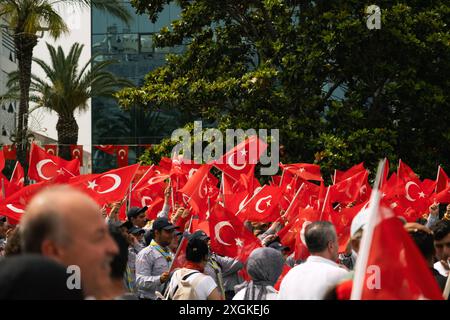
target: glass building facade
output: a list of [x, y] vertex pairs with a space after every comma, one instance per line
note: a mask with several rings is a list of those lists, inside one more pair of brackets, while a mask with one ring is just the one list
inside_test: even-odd
[[[118, 76], [128, 79], [138, 86], [142, 85], [146, 74], [165, 63], [165, 56], [169, 53], [183, 53], [184, 46], [172, 48], [154, 48], [152, 38], [153, 34], [158, 32], [162, 27], [169, 26], [171, 22], [179, 18], [181, 9], [174, 5], [168, 5], [162, 13], [156, 23], [151, 23], [147, 15], [137, 15], [128, 0], [123, 3], [134, 18], [128, 25], [116, 18], [102, 11], [92, 8], [92, 32], [91, 37], [92, 55], [96, 55], [95, 62], [110, 60], [116, 60], [116, 63], [108, 67], [110, 71]], [[147, 145], [159, 143], [162, 138], [169, 136], [174, 129], [184, 125], [180, 120], [177, 111], [159, 111], [145, 112], [140, 108], [134, 107], [129, 111], [122, 111], [114, 98], [93, 97], [92, 102], [92, 152], [93, 172], [101, 172], [117, 167], [115, 154], [110, 155], [96, 148], [99, 145], [129, 145], [129, 162], [133, 164], [145, 149], [137, 145]]]

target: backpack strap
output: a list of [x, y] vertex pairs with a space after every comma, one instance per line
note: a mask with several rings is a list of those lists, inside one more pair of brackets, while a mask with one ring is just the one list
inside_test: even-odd
[[[185, 281], [186, 280], [192, 275], [197, 273], [201, 273], [199, 271], [195, 271], [190, 273], [189, 273], [185, 275], [181, 278], [181, 281]], [[174, 289], [174, 291], [173, 289], [170, 295], [169, 293], [169, 298], [167, 299], [172, 300], [170, 297], [171, 296], [173, 296], [176, 292], [178, 290], [179, 284], [177, 284]]]

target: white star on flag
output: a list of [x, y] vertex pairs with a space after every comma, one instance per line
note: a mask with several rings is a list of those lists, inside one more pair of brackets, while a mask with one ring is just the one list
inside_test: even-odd
[[246, 156], [247, 152], [245, 149], [241, 150], [240, 152], [242, 156]]
[[423, 191], [419, 193], [419, 197], [421, 198], [425, 198], [425, 194]]
[[237, 238], [234, 240], [236, 241], [236, 245], [240, 247], [243, 247], [243, 241], [241, 239]]
[[302, 167], [300, 168], [299, 169], [299, 170], [301, 173], [305, 171], [306, 170]]
[[98, 186], [96, 183], [95, 179], [94, 181], [88, 181], [88, 189], [90, 189], [94, 190], [94, 188]]

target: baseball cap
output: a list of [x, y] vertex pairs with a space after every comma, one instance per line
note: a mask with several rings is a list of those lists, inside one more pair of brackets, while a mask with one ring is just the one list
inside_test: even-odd
[[137, 207], [133, 207], [129, 209], [127, 213], [127, 217], [129, 220], [136, 217], [142, 213], [147, 211], [149, 207], [145, 206], [141, 208]]
[[195, 239], [199, 239], [205, 241], [209, 240], [210, 238], [205, 232], [201, 230], [198, 230], [191, 234], [187, 234], [186, 237], [189, 239], [187, 240]]
[[129, 233], [132, 234], [140, 234], [138, 233], [144, 234], [145, 232], [145, 230], [144, 229], [133, 226], [130, 230], [129, 228]]
[[162, 230], [160, 229], [167, 230], [172, 230], [177, 228], [179, 227], [175, 226], [171, 223], [169, 221], [167, 218], [158, 218], [153, 222], [152, 229], [153, 230]]
[[283, 251], [291, 249], [287, 246], [282, 245], [281, 243], [277, 241], [274, 241], [267, 246], [268, 247], [275, 249], [279, 251]]

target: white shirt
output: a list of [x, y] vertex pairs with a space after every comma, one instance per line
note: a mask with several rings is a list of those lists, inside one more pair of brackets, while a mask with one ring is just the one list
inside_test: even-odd
[[[208, 297], [217, 286], [217, 285], [213, 278], [210, 276], [203, 274], [203, 279], [199, 281], [194, 289], [198, 300], [207, 300]], [[169, 292], [172, 292], [178, 284], [178, 277], [179, 279], [178, 273], [182, 269], [175, 271], [172, 277], [169, 286]], [[202, 275], [201, 273], [196, 273], [188, 277], [187, 281], [192, 285], [193, 281], [198, 277]], [[194, 270], [191, 271], [194, 272]]]
[[449, 270], [445, 269], [441, 262], [439, 261], [434, 264], [434, 269], [438, 271], [442, 276], [447, 277], [449, 276]]
[[333, 261], [319, 256], [309, 256], [306, 261], [306, 262], [295, 267], [288, 272], [281, 283], [278, 300], [319, 300], [323, 299], [328, 290], [339, 283], [343, 279], [347, 276], [348, 272]]
[[[266, 286], [267, 293], [266, 295], [266, 299], [264, 300], [277, 300], [278, 296], [278, 292], [276, 291], [274, 287], [270, 286]], [[240, 290], [233, 298], [232, 300], [244, 300], [245, 295], [247, 288], [243, 288], [245, 289]], [[258, 290], [255, 294], [256, 298], [258, 295]]]

